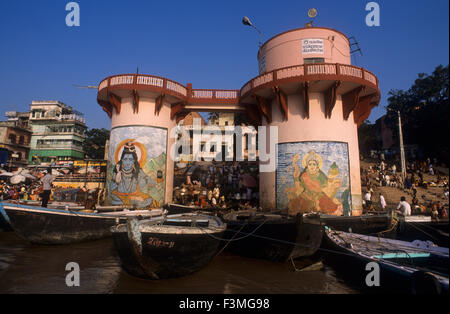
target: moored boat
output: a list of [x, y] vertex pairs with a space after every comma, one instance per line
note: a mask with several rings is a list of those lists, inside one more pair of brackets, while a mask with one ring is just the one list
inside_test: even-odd
[[339, 270], [357, 277], [359, 282], [363, 282], [368, 274], [366, 267], [369, 263], [374, 262], [379, 266], [379, 288], [399, 293], [439, 293], [448, 294], [448, 281], [449, 249], [437, 246], [429, 241], [425, 242], [418, 240], [409, 242], [338, 231], [325, 226], [325, 244], [328, 249], [332, 250], [328, 255]]
[[191, 205], [184, 205], [178, 204], [171, 203], [163, 205], [163, 208], [168, 211], [168, 215], [181, 214], [186, 213], [190, 213], [202, 210], [203, 209], [199, 206]]
[[121, 261], [122, 268], [131, 275], [142, 278], [155, 280], [185, 276], [199, 270], [208, 265], [217, 252], [220, 240], [226, 228], [225, 224], [217, 217], [193, 213], [184, 213], [186, 214], [169, 215], [164, 218], [156, 218], [144, 220], [129, 219], [127, 223], [118, 225], [111, 228], [113, 235], [114, 243]]
[[350, 230], [355, 233], [362, 234], [376, 234], [380, 232], [386, 232], [392, 229], [394, 223], [392, 214], [387, 212], [379, 213], [374, 212], [374, 213], [357, 216], [335, 216], [323, 214], [320, 214], [320, 218], [323, 224], [328, 226], [336, 230], [348, 232]]
[[420, 240], [425, 241], [431, 241], [439, 246], [445, 247], [449, 247], [449, 219], [441, 220], [435, 220], [430, 217], [432, 216], [418, 215], [413, 215], [411, 216], [403, 216], [397, 217], [398, 223], [395, 234], [391, 237], [399, 240], [406, 241]]
[[320, 246], [322, 238], [323, 229], [318, 216], [313, 215], [311, 216], [302, 215], [292, 216], [251, 211], [237, 211], [226, 214], [222, 217], [227, 226], [222, 245], [229, 251], [239, 255], [254, 258], [259, 258], [279, 262], [284, 262], [291, 258], [295, 258], [313, 255]]
[[0, 202], [0, 231], [12, 231], [8, 216], [7, 217], [6, 213], [3, 208], [3, 202]]
[[110, 228], [114, 225], [125, 222], [128, 216], [139, 216], [148, 218], [154, 216], [160, 216], [163, 212], [161, 209], [153, 210], [120, 211], [108, 213], [96, 213], [92, 211], [78, 211], [53, 209], [3, 202], [2, 207], [7, 216], [12, 228], [19, 236], [28, 241], [35, 244], [65, 244], [99, 239], [111, 236]]

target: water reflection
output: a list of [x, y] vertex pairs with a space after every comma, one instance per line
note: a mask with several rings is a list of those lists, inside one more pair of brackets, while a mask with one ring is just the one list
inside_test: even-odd
[[[341, 293], [360, 293], [338, 278], [332, 269], [324, 265], [322, 270], [305, 271], [295, 271], [291, 263], [278, 263], [241, 257], [224, 252], [214, 258], [208, 266], [200, 271], [185, 277], [158, 281], [143, 280], [130, 276], [122, 271], [111, 239], [61, 246], [42, 246], [30, 245], [11, 232], [2, 232], [0, 236], [0, 293], [115, 293], [184, 294], [318, 294]], [[65, 269], [68, 262], [77, 262], [80, 267], [80, 287], [66, 287], [65, 278], [68, 273]]]

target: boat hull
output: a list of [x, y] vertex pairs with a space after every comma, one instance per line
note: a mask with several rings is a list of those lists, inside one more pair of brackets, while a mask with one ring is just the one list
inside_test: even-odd
[[1, 230], [6, 231], [12, 231], [11, 225], [10, 225], [8, 216], [7, 215], [3, 208], [3, 203], [0, 203], [0, 232]]
[[284, 262], [291, 258], [310, 256], [314, 254], [320, 246], [322, 237], [322, 227], [318, 221], [315, 223], [308, 223], [304, 222], [301, 216], [293, 217], [284, 216], [283, 218], [277, 219], [260, 220], [256, 221], [244, 220], [232, 220], [224, 218], [227, 227], [222, 244], [226, 250], [238, 255], [253, 258], [263, 259], [278, 262]]
[[[219, 241], [212, 237], [201, 234], [197, 234], [193, 235], [185, 234], [181, 236], [176, 234], [170, 234], [150, 233], [142, 232], [142, 249], [141, 256], [137, 257], [130, 243], [127, 232], [114, 232], [113, 237], [114, 243], [121, 261], [122, 267], [128, 274], [145, 279], [165, 279], [185, 276], [194, 273], [207, 266], [217, 252]], [[223, 232], [218, 232], [211, 235], [220, 238]]]
[[57, 244], [65, 244], [95, 240], [111, 236], [110, 228], [116, 224], [125, 222], [127, 218], [116, 216], [110, 216], [101, 214], [87, 213], [48, 209], [21, 205], [9, 204], [4, 204], [3, 207], [10, 221], [12, 229], [21, 237], [31, 243], [36, 244], [52, 245]]
[[388, 214], [381, 214], [379, 215], [348, 216], [347, 217], [339, 216], [327, 216], [323, 215], [320, 219], [323, 224], [332, 228], [336, 230], [347, 232], [351, 229], [353, 233], [364, 234], [374, 234], [386, 231], [392, 228], [392, 216]]
[[430, 241], [441, 247], [449, 247], [449, 224], [448, 220], [444, 221], [415, 221], [407, 222], [403, 219], [400, 219], [398, 224], [394, 238], [399, 240], [408, 241], [420, 240], [425, 241]]
[[[343, 237], [343, 242], [348, 244], [347, 248], [343, 243], [338, 244], [336, 240], [330, 235], [329, 231], [325, 231], [324, 236], [323, 247], [328, 253], [325, 254], [325, 261], [332, 266], [342, 275], [347, 279], [354, 284], [364, 288], [368, 292], [387, 292], [401, 294], [421, 293], [432, 294], [448, 294], [448, 274], [444, 277], [425, 270], [419, 265], [430, 266], [432, 265], [443, 271], [443, 265], [448, 265], [448, 251], [446, 256], [442, 257], [431, 254], [429, 257], [414, 257], [412, 252], [404, 251], [408, 258], [401, 264], [396, 264], [401, 258], [389, 258], [386, 260], [383, 258], [373, 258], [370, 253], [366, 252], [362, 254], [355, 253], [356, 248], [350, 238]], [[379, 267], [379, 285], [368, 286], [366, 278], [375, 279], [369, 275], [375, 269], [369, 264], [375, 262]], [[385, 250], [388, 252], [401, 252], [403, 249], [399, 249], [388, 251], [389, 245], [385, 246], [384, 241], [379, 250], [380, 254]], [[355, 238], [362, 235], [355, 234]], [[379, 242], [375, 239], [373, 243]]]

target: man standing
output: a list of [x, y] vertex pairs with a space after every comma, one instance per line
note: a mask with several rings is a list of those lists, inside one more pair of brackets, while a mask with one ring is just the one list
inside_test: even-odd
[[401, 200], [397, 207], [397, 210], [400, 210], [401, 214], [402, 214], [405, 216], [410, 216], [411, 214], [411, 208], [409, 203], [405, 201], [407, 200], [406, 199], [403, 195], [401, 198]]
[[42, 207], [47, 207], [48, 202], [50, 198], [52, 185], [53, 179], [53, 177], [51, 173], [51, 168], [48, 168], [45, 175], [41, 180], [43, 185], [42, 203]]
[[382, 211], [384, 211], [387, 205], [384, 197], [381, 192], [379, 195], [380, 199], [380, 203], [381, 205]]
[[370, 208], [372, 204], [371, 199], [371, 195], [370, 191], [367, 191], [364, 197], [364, 199], [366, 206], [366, 210], [370, 210]]

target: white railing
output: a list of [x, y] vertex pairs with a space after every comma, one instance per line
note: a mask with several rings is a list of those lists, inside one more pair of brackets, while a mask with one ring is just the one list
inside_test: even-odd
[[271, 72], [256, 78], [256, 79], [253, 80], [253, 87], [256, 87], [273, 81], [273, 72]]
[[343, 75], [351, 76], [355, 77], [362, 78], [362, 71], [361, 69], [350, 66], [340, 65], [340, 74]]
[[110, 86], [126, 84], [133, 84], [134, 76], [132, 75], [126, 75], [124, 76], [116, 76], [111, 78], [110, 81]]
[[274, 81], [274, 85], [279, 80], [290, 78], [312, 75], [338, 75], [349, 76], [359, 78], [378, 86], [378, 81], [375, 75], [374, 75], [369, 72], [355, 66], [338, 64], [328, 64], [310, 64], [288, 67], [276, 70], [257, 77], [245, 84], [240, 91], [240, 95], [241, 97], [248, 93], [252, 89], [264, 84]]
[[154, 86], [158, 87], [163, 88], [164, 82], [165, 81], [161, 78], [149, 76], [138, 76], [137, 79], [137, 84], [150, 86]]
[[101, 90], [107, 87], [108, 85], [108, 79], [106, 79], [100, 83], [98, 89], [99, 90]]
[[377, 85], [377, 81], [376, 77], [372, 74], [366, 71], [364, 71], [364, 76], [365, 80], [369, 81], [370, 82], [375, 85]]
[[177, 83], [167, 80], [166, 87], [168, 89], [183, 95], [183, 96], [187, 96], [187, 89], [181, 85]]
[[308, 75], [325, 74], [331, 75], [336, 74], [336, 66], [332, 64], [309, 64], [311, 65], [307, 65], [307, 73]]
[[211, 90], [193, 90], [192, 97], [195, 98], [212, 98], [213, 96], [213, 91]]
[[241, 90], [240, 94], [241, 96], [248, 92], [251, 88], [251, 81], [247, 83]]
[[221, 99], [234, 99], [238, 97], [237, 95], [237, 91], [216, 91], [215, 94], [216, 98]]
[[277, 79], [282, 79], [294, 77], [299, 76], [303, 76], [304, 74], [304, 67], [302, 66], [297, 66], [293, 67], [279, 70], [275, 73], [277, 73]]

